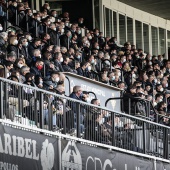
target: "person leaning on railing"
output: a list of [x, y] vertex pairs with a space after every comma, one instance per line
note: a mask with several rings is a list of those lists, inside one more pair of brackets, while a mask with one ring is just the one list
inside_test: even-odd
[[[79, 113], [80, 117], [80, 130], [82, 134], [84, 131], [84, 127], [83, 123], [84, 117], [82, 113], [83, 108], [81, 106], [81, 111], [80, 113], [76, 112], [79, 110], [77, 110], [77, 106], [76, 102], [70, 102], [70, 106], [68, 106], [72, 109], [71, 110], [70, 116], [69, 114], [66, 119], [67, 119], [68, 124], [70, 124], [69, 126], [71, 125], [73, 127], [71, 128], [76, 128], [77, 122], [77, 116]], [[81, 86], [76, 85], [76, 86], [73, 87], [73, 92], [68, 96], [71, 98], [75, 99], [79, 101], [82, 101], [82, 97], [83, 95]], [[70, 127], [68, 127], [69, 130]]]
[[[135, 103], [135, 99], [133, 98], [137, 97], [136, 94], [136, 86], [132, 85], [129, 87], [128, 88], [126, 93], [124, 93], [123, 98], [124, 102], [123, 100], [124, 106], [124, 110], [125, 112], [130, 114], [134, 114], [135, 112], [135, 107], [134, 109]], [[131, 106], [130, 108], [129, 103], [130, 101]], [[131, 112], [129, 113], [129, 109]]]

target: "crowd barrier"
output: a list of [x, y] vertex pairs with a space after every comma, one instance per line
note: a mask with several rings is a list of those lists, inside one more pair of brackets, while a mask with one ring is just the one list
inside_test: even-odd
[[27, 125], [33, 128], [39, 128], [51, 131], [55, 129], [57, 131], [67, 135], [73, 135], [80, 138], [124, 149], [166, 159], [169, 159], [170, 136], [169, 138], [170, 128], [141, 118], [132, 116], [127, 114], [115, 111], [115, 110], [97, 106], [76, 100], [40, 89], [12, 81], [0, 77], [0, 115], [2, 119], [6, 118], [23, 125]]

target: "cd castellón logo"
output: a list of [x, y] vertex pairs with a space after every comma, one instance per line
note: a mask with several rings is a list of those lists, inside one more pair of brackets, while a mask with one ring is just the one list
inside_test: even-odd
[[79, 151], [75, 143], [76, 142], [70, 141], [69, 141], [67, 145], [63, 151], [62, 154], [62, 169], [65, 170], [71, 170], [69, 169], [76, 170], [82, 170], [82, 159]]
[[53, 144], [48, 142], [48, 139], [46, 139], [42, 144], [42, 148], [40, 158], [41, 156], [41, 160], [42, 170], [51, 170], [53, 168], [54, 164], [54, 149]]

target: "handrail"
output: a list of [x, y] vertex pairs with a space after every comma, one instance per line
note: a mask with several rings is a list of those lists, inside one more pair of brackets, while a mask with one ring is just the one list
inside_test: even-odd
[[[147, 117], [144, 117], [149, 119], [150, 111], [150, 106], [149, 108], [150, 104], [156, 116], [156, 121], [158, 124], [158, 118], [157, 113], [154, 107], [153, 106], [152, 102], [146, 99], [143, 99], [139, 97], [135, 97], [125, 96], [124, 97], [120, 97], [112, 98], [107, 99], [105, 103], [105, 107], [107, 107], [108, 102], [111, 100], [121, 100], [125, 98], [128, 98], [129, 104], [129, 115], [131, 112], [131, 99], [134, 99], [138, 101], [143, 101], [148, 102], [149, 106], [145, 109], [147, 109]], [[136, 106], [135, 108], [135, 115], [136, 113]], [[122, 110], [123, 112], [123, 109]]]
[[106, 107], [108, 102], [111, 100], [120, 100], [124, 98], [122, 97], [117, 97], [115, 98], [111, 98], [107, 99], [105, 103], [105, 107]]
[[97, 97], [95, 93], [91, 91], [87, 91], [87, 92], [92, 94], [96, 97], [94, 98], [97, 99]]

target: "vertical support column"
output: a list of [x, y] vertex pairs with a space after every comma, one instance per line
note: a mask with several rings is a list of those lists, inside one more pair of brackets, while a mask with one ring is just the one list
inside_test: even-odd
[[125, 15], [125, 41], [127, 42], [128, 41], [127, 30], [127, 15]]
[[103, 33], [106, 38], [106, 12], [104, 4], [103, 6], [103, 31], [104, 29]]
[[111, 15], [112, 17], [112, 10], [109, 9], [109, 23], [112, 23], [110, 24], [109, 25], [109, 35], [111, 38], [112, 34], [112, 30], [113, 24], [111, 19], [112, 19]]
[[31, 0], [31, 9], [35, 9], [34, 2], [34, 0]]
[[137, 46], [136, 45], [136, 23], [134, 17], [133, 19], [133, 45]]
[[37, 0], [36, 3], [36, 8], [35, 9], [39, 11], [40, 9], [40, 4], [39, 0]]
[[167, 39], [168, 41], [168, 36], [167, 29], [163, 30], [165, 31], [165, 59], [168, 59], [168, 42]]
[[145, 50], [144, 47], [144, 41], [143, 28], [143, 21], [141, 27], [142, 35], [141, 33], [142, 37], [142, 40], [141, 38], [142, 42], [142, 44], [141, 42], [143, 51]]
[[158, 56], [160, 53], [160, 39], [159, 32], [159, 28], [157, 28], [158, 40]]
[[104, 32], [104, 27], [103, 14], [103, 5], [102, 0], [99, 0], [99, 18], [101, 19], [100, 22], [100, 28], [101, 32], [105, 33]]
[[92, 0], [92, 9], [93, 21], [93, 30], [95, 27], [95, 11], [94, 4], [94, 0]]
[[5, 27], [4, 29], [5, 31], [8, 27], [8, 19], [9, 21], [8, 8], [9, 4], [8, 0], [6, 2], [6, 21], [4, 25]]
[[114, 34], [114, 20], [113, 11], [111, 12], [112, 18], [112, 37], [116, 36]]
[[117, 40], [120, 44], [120, 36], [119, 23], [119, 14], [120, 13], [116, 12], [116, 16], [117, 24]]
[[149, 52], [152, 56], [153, 51], [152, 53], [152, 37], [151, 24], [148, 25], [149, 29]]

